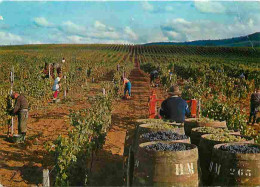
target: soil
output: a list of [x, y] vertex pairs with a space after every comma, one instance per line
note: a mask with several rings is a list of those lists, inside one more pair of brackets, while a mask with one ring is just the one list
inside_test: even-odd
[[[0, 184], [7, 186], [17, 186], [40, 185], [42, 182], [42, 165], [49, 161], [42, 158], [49, 154], [44, 147], [44, 145], [46, 142], [55, 140], [59, 135], [67, 135], [70, 128], [69, 121], [69, 109], [77, 109], [82, 108], [87, 106], [85, 101], [79, 100], [77, 101], [75, 97], [73, 102], [60, 103], [54, 104], [55, 103], [50, 103], [42, 108], [41, 110], [30, 112], [28, 121], [27, 130], [27, 134], [25, 143], [10, 143], [7, 139], [7, 126], [1, 126], [0, 129]], [[17, 119], [15, 116], [14, 129], [14, 133], [17, 134]]]
[[95, 186], [120, 186], [124, 185], [124, 161], [126, 153], [127, 148], [131, 142], [127, 141], [129, 136], [133, 135], [136, 123], [135, 120], [142, 118], [148, 118], [148, 100], [150, 93], [149, 77], [143, 72], [139, 69], [137, 61], [136, 66], [130, 74], [129, 79], [132, 85], [132, 95], [131, 99], [127, 100], [123, 100], [115, 101], [113, 110], [112, 115], [112, 126], [109, 132], [108, 132], [106, 141], [102, 151], [101, 151], [95, 156], [92, 168], [92, 173], [90, 183], [90, 185]]

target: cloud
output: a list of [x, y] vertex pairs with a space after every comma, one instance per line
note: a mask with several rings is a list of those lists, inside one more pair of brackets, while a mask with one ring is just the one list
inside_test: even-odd
[[168, 38], [168, 40], [178, 42], [198, 40], [215, 39], [220, 39], [246, 35], [247, 33], [251, 33], [258, 32], [259, 28], [256, 26], [260, 24], [260, 21], [252, 18], [247, 20], [248, 21], [242, 24], [236, 18], [233, 23], [228, 25], [224, 23], [218, 23], [213, 21], [205, 20], [199, 20], [191, 22], [180, 18], [178, 19], [174, 19], [165, 24], [161, 25], [161, 30], [164, 36]]
[[174, 7], [169, 5], [163, 6], [155, 6], [148, 2], [149, 1], [143, 1], [145, 2], [141, 2], [141, 3], [143, 10], [153, 13], [159, 13], [172, 12], [174, 9]]
[[157, 33], [155, 33], [149, 37], [148, 35], [148, 37], [144, 43], [161, 42], [167, 42], [169, 41], [169, 37], [168, 37], [164, 35], [160, 32]]
[[120, 34], [117, 32], [113, 32], [103, 31], [99, 32], [94, 30], [86, 34], [86, 36], [97, 39], [120, 39]]
[[0, 15], [0, 20], [4, 20], [3, 16]]
[[138, 40], [138, 37], [136, 33], [128, 26], [126, 27], [125, 27], [124, 31], [128, 37], [130, 37], [131, 40]]
[[37, 26], [42, 27], [52, 27], [50, 26], [54, 25], [49, 22], [43, 17], [36, 17], [35, 19], [34, 17], [34, 22]]
[[42, 42], [37, 40], [37, 41], [30, 40], [25, 44], [44, 44]]
[[109, 27], [104, 24], [103, 23], [99, 21], [95, 21], [94, 26], [96, 29], [106, 31], [114, 31], [114, 28], [113, 27]]
[[75, 35], [71, 35], [73, 36], [67, 36], [67, 38], [70, 42], [68, 43], [74, 43], [79, 44], [80, 43], [84, 43], [83, 39], [85, 38]]
[[248, 25], [249, 27], [253, 27], [254, 25], [254, 21], [251, 17], [248, 21]]
[[22, 44], [24, 42], [22, 38], [23, 37], [21, 37], [18, 35], [17, 35], [10, 33], [4, 32], [0, 32], [0, 41], [1, 45], [17, 44]]
[[53, 33], [55, 34], [50, 34], [48, 37], [53, 41], [54, 39], [55, 43], [65, 43], [82, 44], [98, 43], [109, 44], [125, 44], [130, 43], [129, 41], [120, 39], [103, 39], [95, 38], [87, 36], [69, 35], [67, 35], [63, 33]]
[[99, 21], [95, 21], [95, 25], [94, 23], [95, 28], [102, 30], [106, 30], [106, 25], [102, 23]]
[[138, 41], [138, 35], [133, 31], [131, 27], [127, 26], [123, 28], [114, 28], [99, 21], [95, 21], [94, 24], [87, 27], [83, 25], [76, 24], [71, 21], [66, 21], [57, 27], [57, 32], [53, 32], [51, 35], [50, 33], [48, 39], [56, 41], [54, 42], [57, 43], [94, 43], [100, 43], [104, 42], [105, 43], [133, 43]]
[[[82, 25], [77, 24], [70, 21], [65, 21], [67, 22], [63, 22], [58, 28], [59, 32], [60, 31], [67, 36], [70, 35], [74, 36], [72, 37], [69, 38], [70, 40], [79, 41], [80, 39], [88, 37], [88, 38], [101, 39], [119, 39], [120, 37], [120, 35], [114, 28], [107, 26], [104, 24], [98, 21], [95, 21], [93, 27], [86, 27]], [[77, 39], [75, 36], [78, 36]]]
[[70, 21], [66, 21], [65, 23], [64, 21], [60, 27], [59, 26], [60, 30], [61, 30], [67, 33], [71, 34], [75, 34], [82, 35], [86, 34], [87, 31], [85, 27], [74, 23]]
[[254, 2], [230, 1], [225, 2], [225, 1], [214, 2], [207, 0], [201, 1], [197, 1], [195, 0], [194, 3], [194, 7], [198, 10], [203, 13], [210, 13], [227, 14], [231, 14], [236, 15], [243, 14], [243, 16], [249, 15], [252, 13], [259, 13], [260, 9], [260, 2], [258, 1]]
[[214, 2], [200, 1], [202, 2], [195, 1], [194, 4], [196, 9], [200, 11], [200, 12], [207, 13], [222, 13], [226, 12], [226, 7], [222, 4], [218, 2]]
[[142, 6], [144, 10], [149, 11], [154, 11], [154, 6], [149, 3], [150, 2], [144, 1], [146, 2], [142, 2]]

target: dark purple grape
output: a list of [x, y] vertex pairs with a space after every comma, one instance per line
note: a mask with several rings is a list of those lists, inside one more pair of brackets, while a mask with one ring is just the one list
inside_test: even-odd
[[254, 145], [223, 145], [218, 149], [225, 151], [227, 151], [231, 153], [244, 153], [242, 154], [251, 153], [260, 153], [260, 148], [258, 146]]
[[159, 131], [155, 132], [147, 133], [141, 135], [141, 138], [147, 139], [149, 141], [163, 141], [180, 140], [187, 139], [189, 138], [185, 135], [181, 135], [175, 132], [171, 131]]
[[189, 144], [177, 143], [168, 144], [164, 143], [154, 143], [156, 144], [149, 145], [145, 147], [146, 150], [161, 151], [183, 151], [192, 149], [192, 148]]

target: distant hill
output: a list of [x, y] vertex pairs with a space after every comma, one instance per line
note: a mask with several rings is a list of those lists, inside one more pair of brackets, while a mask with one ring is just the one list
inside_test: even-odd
[[228, 39], [210, 40], [202, 40], [187, 42], [162, 42], [148, 43], [144, 45], [183, 45], [202, 46], [217, 46], [236, 47], [251, 47], [253, 43], [254, 48], [255, 47], [260, 47], [260, 32], [259, 32], [246, 36], [237, 37]]

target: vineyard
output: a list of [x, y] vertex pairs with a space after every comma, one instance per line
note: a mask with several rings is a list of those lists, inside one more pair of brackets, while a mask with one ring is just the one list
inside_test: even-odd
[[[214, 120], [226, 121], [229, 130], [239, 131], [244, 135], [253, 138], [255, 142], [260, 143], [260, 121], [253, 125], [247, 123], [250, 110], [250, 97], [256, 88], [260, 86], [260, 49], [219, 47], [165, 46], [123, 45], [93, 45], [44, 45], [10, 46], [0, 47], [0, 145], [0, 184], [10, 186], [42, 185], [42, 170], [47, 168], [50, 172], [51, 185], [61, 186], [108, 185], [124, 185], [123, 165], [126, 148], [129, 144], [126, 138], [132, 134], [137, 119], [148, 118], [148, 107], [147, 102], [152, 90], [156, 90], [157, 96], [163, 100], [167, 95], [167, 89], [172, 85], [176, 84], [180, 85], [182, 91], [182, 98], [186, 100], [195, 99], [201, 104], [200, 117], [207, 117]], [[7, 130], [11, 120], [8, 114], [8, 98], [10, 91], [10, 71], [14, 72], [14, 82], [13, 89], [24, 94], [29, 101], [29, 112], [28, 137], [24, 144], [16, 144], [6, 141]], [[54, 80], [50, 78], [43, 78], [44, 65], [62, 61], [62, 57], [66, 59], [62, 67], [60, 103], [52, 103], [52, 87]], [[151, 133], [144, 134], [144, 137], [153, 141], [159, 139], [169, 139], [178, 140], [187, 137], [165, 131], [159, 134]], [[123, 100], [123, 86], [120, 78], [124, 75], [132, 82], [133, 91], [131, 100]], [[189, 150], [188, 144], [173, 144], [167, 147], [162, 144], [154, 144], [146, 148], [152, 150]], [[149, 73], [155, 69], [159, 70], [158, 88], [150, 88]], [[232, 151], [236, 149], [230, 147], [224, 148]], [[238, 77], [243, 73], [245, 78]], [[253, 152], [253, 149], [244, 151]]]

